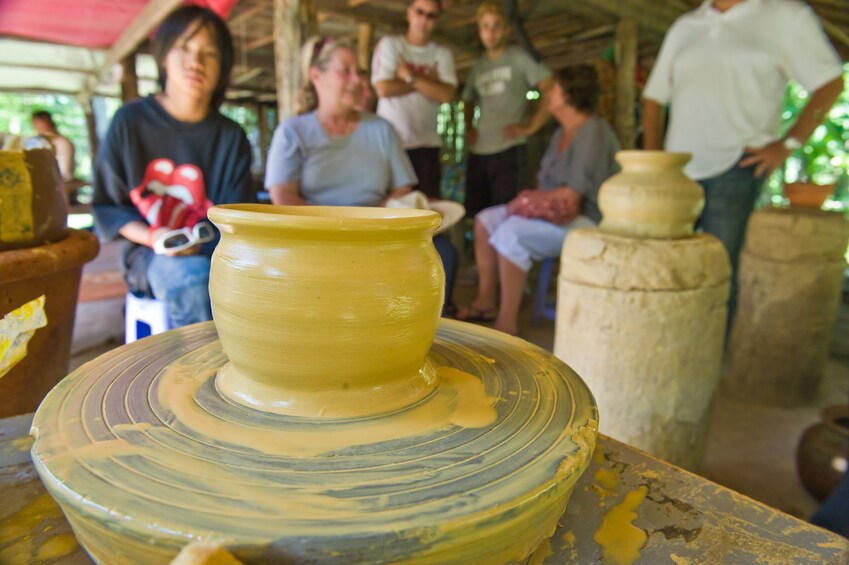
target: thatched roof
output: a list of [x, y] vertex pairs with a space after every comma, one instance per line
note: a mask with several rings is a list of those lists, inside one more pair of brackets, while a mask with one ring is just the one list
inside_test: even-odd
[[[129, 2], [111, 2], [104, 0], [68, 0], [74, 10], [81, 11], [89, 4], [98, 2], [104, 18], [108, 9], [119, 6], [126, 12], [132, 6], [137, 12], [124, 20], [127, 29], [110, 45], [99, 48], [71, 46], [65, 50], [42, 41], [21, 43], [0, 31], [0, 90], [45, 90], [87, 95], [91, 93], [118, 94], [118, 85], [110, 66], [135, 49], [140, 53], [135, 65], [144, 90], [154, 87], [155, 67], [146, 52], [145, 36], [179, 0], [133, 0]], [[629, 18], [638, 25], [639, 53], [645, 55], [655, 54], [667, 28], [678, 16], [699, 5], [700, 0], [515, 0], [516, 11], [527, 37], [549, 66], [555, 69], [574, 63], [592, 60], [613, 52], [617, 22]], [[236, 46], [236, 60], [231, 97], [270, 103], [275, 100], [278, 81], [274, 64], [274, 40], [275, 0], [240, 0], [232, 6], [234, 0], [207, 0], [226, 5]], [[300, 0], [300, 6], [314, 5], [318, 33], [349, 38], [356, 43], [363, 32], [370, 34], [372, 44], [383, 35], [406, 30], [405, 12], [408, 0]], [[454, 50], [461, 79], [480, 52], [475, 22], [478, 0], [443, 0], [444, 8], [436, 38]], [[827, 33], [845, 61], [849, 57], [849, 0], [806, 0], [820, 17]], [[15, 0], [2, 8], [6, 17], [12, 8], [26, 9], [32, 2]], [[83, 36], [83, 21], [73, 20]], [[286, 5], [299, 0], [285, 0]]]
[[[701, 0], [522, 0], [517, 2], [519, 16], [527, 36], [549, 66], [556, 69], [575, 63], [593, 60], [614, 51], [616, 24], [622, 18], [633, 19], [639, 26], [639, 52], [644, 55], [656, 55], [666, 30], [677, 17], [699, 5]], [[272, 99], [276, 84], [273, 63], [273, 2], [266, 0], [242, 0], [234, 7], [230, 20], [237, 48], [234, 90], [242, 90], [244, 94], [256, 95], [265, 100]], [[406, 28], [405, 15], [407, 0], [315, 0], [319, 34], [347, 37], [356, 43], [361, 24], [374, 25], [374, 38], [393, 33], [402, 33]], [[480, 52], [475, 21], [478, 0], [443, 0], [444, 10], [439, 22], [436, 39], [453, 49], [461, 79]], [[830, 38], [845, 61], [849, 56], [849, 0], [807, 0], [821, 19]]]

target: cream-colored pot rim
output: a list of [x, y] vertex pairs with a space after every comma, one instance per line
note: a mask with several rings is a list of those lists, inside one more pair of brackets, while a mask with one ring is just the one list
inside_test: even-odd
[[630, 170], [661, 167], [682, 167], [690, 161], [692, 156], [691, 153], [681, 152], [671, 152], [656, 150], [619, 150], [615, 156], [616, 160], [622, 165]]
[[440, 214], [430, 210], [372, 207], [324, 206], [283, 206], [268, 204], [229, 204], [214, 206], [209, 209], [208, 216], [220, 229], [222, 224], [243, 224], [268, 227], [283, 227], [290, 229], [359, 231], [394, 230], [415, 231], [439, 226], [441, 222]]

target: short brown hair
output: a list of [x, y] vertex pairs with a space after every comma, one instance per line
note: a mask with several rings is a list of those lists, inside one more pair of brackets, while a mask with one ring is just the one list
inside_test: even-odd
[[489, 13], [494, 14], [499, 17], [502, 21], [506, 22], [506, 18], [502, 6], [498, 3], [491, 0], [487, 0], [480, 4], [476, 12], [476, 21], [479, 26], [485, 14]]
[[[429, 0], [436, 4], [438, 9], [441, 14], [443, 10], [442, 1], [443, 0]], [[416, 0], [409, 0], [408, 5], [412, 5], [415, 1]]]
[[600, 81], [594, 67], [586, 64], [565, 67], [556, 74], [555, 79], [561, 87], [568, 98], [567, 102], [573, 106], [580, 112], [587, 114], [591, 114], [595, 112], [601, 93]]

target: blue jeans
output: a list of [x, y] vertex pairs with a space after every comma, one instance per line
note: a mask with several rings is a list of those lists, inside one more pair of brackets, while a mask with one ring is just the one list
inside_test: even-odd
[[174, 328], [212, 319], [212, 315], [208, 289], [209, 285], [210, 259], [205, 255], [178, 256], [155, 255], [147, 270], [147, 277], [154, 297], [165, 302], [168, 310], [170, 326]]
[[445, 298], [443, 306], [442, 315], [445, 316], [450, 314], [453, 308], [453, 288], [456, 275], [459, 264], [459, 254], [456, 248], [449, 238], [444, 233], [433, 237], [433, 243], [441, 259], [446, 276], [445, 285]]
[[732, 268], [731, 285], [728, 307], [728, 328], [730, 328], [736, 308], [737, 297], [739, 256], [745, 241], [746, 226], [765, 179], [754, 177], [754, 166], [743, 168], [736, 166], [717, 176], [698, 181], [705, 191], [705, 208], [695, 227], [718, 238], [724, 245], [728, 253]]

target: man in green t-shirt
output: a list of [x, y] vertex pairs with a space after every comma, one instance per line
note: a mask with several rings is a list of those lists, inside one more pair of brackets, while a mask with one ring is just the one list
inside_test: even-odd
[[[466, 138], [470, 148], [466, 185], [465, 205], [468, 216], [473, 216], [483, 208], [508, 202], [516, 195], [525, 179], [526, 157], [525, 140], [543, 126], [549, 117], [542, 98], [529, 120], [527, 114], [528, 107], [527, 92], [535, 87], [544, 96], [551, 84], [551, 71], [519, 47], [507, 45], [507, 22], [500, 4], [488, 0], [478, 7], [477, 18], [480, 38], [486, 52], [472, 67], [462, 97], [465, 103]], [[474, 126], [474, 109], [476, 105], [480, 108], [479, 117]]]

